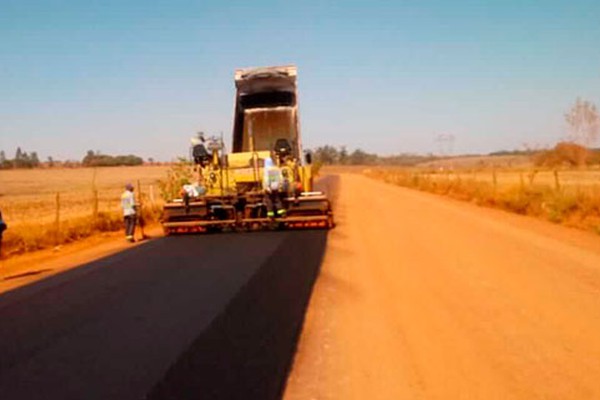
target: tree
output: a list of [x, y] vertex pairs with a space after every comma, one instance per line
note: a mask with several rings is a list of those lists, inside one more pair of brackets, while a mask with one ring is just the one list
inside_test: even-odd
[[54, 161], [53, 157], [49, 156], [47, 158], [47, 163], [50, 168], [54, 167]]
[[579, 99], [578, 97], [575, 104], [569, 112], [564, 116], [569, 127], [569, 140], [571, 141], [588, 147], [596, 141], [600, 135], [600, 116], [595, 105], [589, 101]]
[[15, 168], [22, 168], [24, 163], [24, 158], [25, 160], [26, 153], [23, 153], [23, 152], [20, 147], [17, 147], [17, 148], [13, 162]]
[[82, 161], [83, 164], [85, 165], [89, 165], [93, 162], [92, 161], [96, 155], [95, 155], [93, 150], [88, 150]]
[[377, 155], [368, 153], [360, 149], [356, 149], [348, 156], [349, 164], [354, 165], [367, 165], [376, 163], [377, 159]]
[[339, 164], [344, 165], [348, 163], [348, 152], [346, 146], [340, 146], [339, 155], [339, 161], [338, 159]]
[[7, 159], [4, 151], [0, 151], [0, 169], [9, 169], [13, 167], [11, 160]]
[[338, 150], [334, 147], [329, 145], [324, 145], [326, 146], [319, 147], [314, 151], [314, 155], [315, 161], [328, 165], [335, 164], [338, 162], [339, 158]]
[[31, 167], [38, 167], [40, 163], [39, 158], [37, 154], [37, 152], [32, 152], [29, 160]]

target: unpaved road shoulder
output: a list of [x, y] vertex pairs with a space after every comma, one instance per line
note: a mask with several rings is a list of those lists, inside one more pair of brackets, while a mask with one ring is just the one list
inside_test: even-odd
[[505, 213], [389, 185], [358, 175], [342, 175], [336, 212], [339, 225], [329, 236], [326, 256], [312, 296], [299, 346], [284, 398], [288, 400], [307, 399], [600, 399], [600, 237]]

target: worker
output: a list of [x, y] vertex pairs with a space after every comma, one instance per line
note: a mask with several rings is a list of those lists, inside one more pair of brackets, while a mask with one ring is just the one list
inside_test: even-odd
[[7, 229], [7, 225], [4, 221], [2, 216], [2, 212], [0, 210], [0, 258], [2, 258], [2, 242], [3, 232]]
[[285, 210], [283, 207], [281, 199], [282, 194], [285, 193], [284, 182], [281, 169], [275, 165], [272, 158], [269, 157], [265, 159], [264, 167], [263, 186], [266, 193], [265, 199], [265, 203], [267, 207], [267, 216], [270, 218], [274, 218], [276, 213], [279, 217], [285, 216]]
[[123, 211], [125, 226], [125, 234], [126, 238], [130, 243], [135, 241], [134, 237], [136, 221], [137, 207], [135, 203], [134, 190], [133, 184], [129, 183], [125, 186], [125, 190], [121, 196], [121, 206]]

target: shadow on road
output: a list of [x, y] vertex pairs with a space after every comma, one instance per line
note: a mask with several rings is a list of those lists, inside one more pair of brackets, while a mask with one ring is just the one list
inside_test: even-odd
[[152, 400], [165, 399], [196, 399], [200, 398], [221, 399], [277, 399], [281, 397], [294, 354], [314, 282], [318, 274], [325, 250], [327, 237], [327, 231], [291, 232], [255, 275], [246, 284], [224, 310], [179, 358], [169, 369], [164, 378], [153, 389], [147, 397]]

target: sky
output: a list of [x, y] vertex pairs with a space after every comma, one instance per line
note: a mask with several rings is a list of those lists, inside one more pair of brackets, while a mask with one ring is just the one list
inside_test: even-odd
[[579, 96], [600, 105], [600, 0], [380, 1], [264, 1], [111, 0], [63, 1], [0, 0], [0, 148], [12, 157], [18, 145], [27, 151], [37, 151], [41, 158], [81, 159], [89, 148], [107, 154], [134, 154], [165, 161], [188, 152], [189, 138], [198, 130], [231, 138], [234, 97], [233, 69], [240, 67], [291, 64], [298, 65], [300, 119], [305, 148], [333, 144], [384, 154], [411, 153], [439, 153], [442, 149], [435, 139], [440, 135], [454, 135], [454, 147], [443, 151], [459, 154], [548, 146], [566, 136], [565, 114]]

